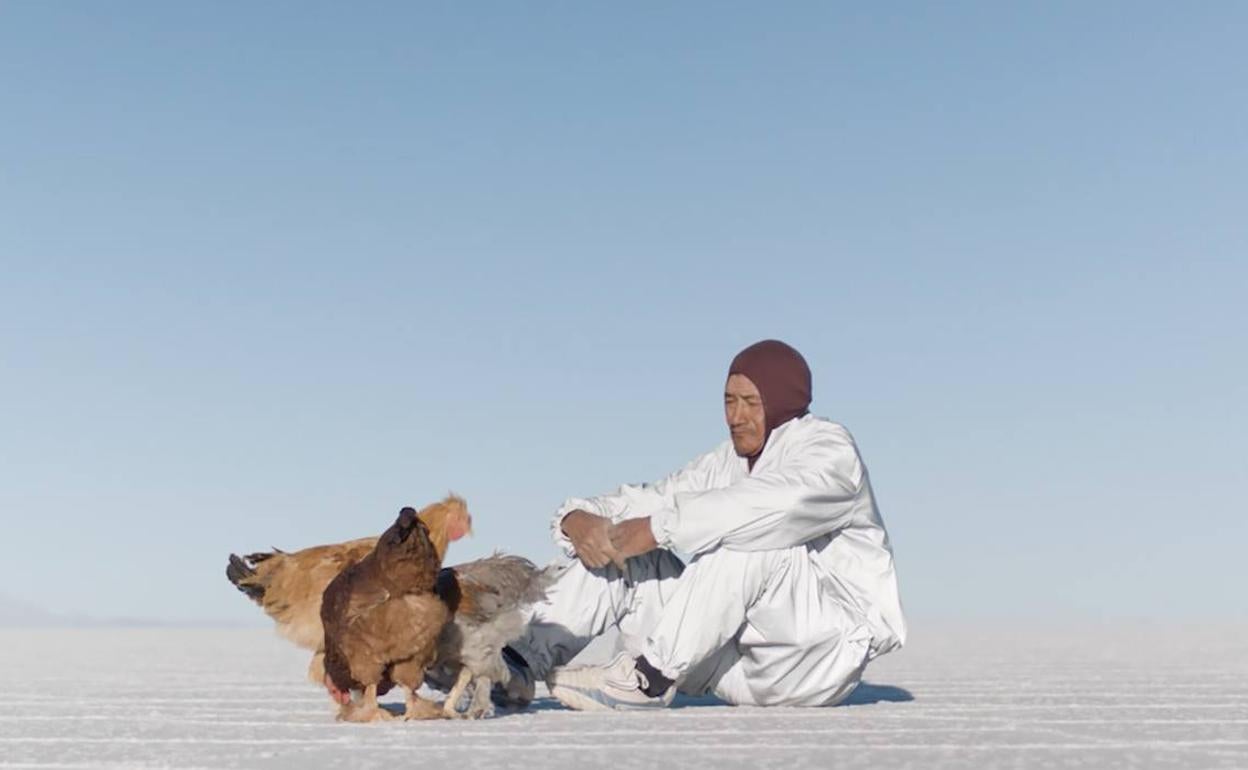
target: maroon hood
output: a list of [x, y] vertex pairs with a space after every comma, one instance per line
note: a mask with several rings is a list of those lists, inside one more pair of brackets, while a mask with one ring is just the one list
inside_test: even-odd
[[[787, 421], [807, 414], [812, 395], [811, 373], [806, 361], [798, 351], [785, 343], [777, 340], [764, 340], [742, 350], [733, 360], [729, 369], [729, 375], [740, 374], [748, 378], [758, 389], [762, 397], [765, 413], [766, 431], [764, 446], [772, 431]], [[748, 458], [751, 470], [758, 455]]]

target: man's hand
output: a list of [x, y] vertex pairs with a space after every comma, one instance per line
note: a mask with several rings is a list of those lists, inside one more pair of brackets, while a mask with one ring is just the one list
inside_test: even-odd
[[626, 559], [646, 553], [656, 548], [658, 544], [655, 539], [650, 524], [650, 516], [625, 520], [611, 527], [609, 534], [610, 543], [619, 556], [617, 563], [622, 567]]
[[603, 567], [613, 562], [621, 566], [624, 561], [612, 544], [609, 534], [612, 528], [610, 519], [577, 509], [566, 514], [561, 521], [561, 530], [567, 535], [573, 546], [577, 555], [586, 567], [593, 569]]

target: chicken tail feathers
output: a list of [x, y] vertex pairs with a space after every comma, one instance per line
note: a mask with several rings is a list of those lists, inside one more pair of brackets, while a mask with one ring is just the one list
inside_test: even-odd
[[545, 599], [547, 591], [557, 580], [566, 569], [561, 565], [552, 564], [537, 571], [527, 587], [525, 599], [530, 603], [536, 603]]
[[262, 554], [263, 558], [256, 559], [256, 554], [241, 558], [235, 554], [230, 554], [229, 561], [226, 571], [227, 578], [242, 592], [258, 604], [262, 602], [265, 592], [264, 586], [259, 584], [255, 581], [257, 574], [252, 564], [272, 554]]

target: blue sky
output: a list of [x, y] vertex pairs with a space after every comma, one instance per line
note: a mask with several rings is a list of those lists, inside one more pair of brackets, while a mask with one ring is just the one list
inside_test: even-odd
[[896, 547], [904, 601], [913, 617], [1248, 617], [1245, 507], [1248, 209], [1248, 8], [1238, 3], [893, 4], [333, 3], [27, 3], [0, 5], [0, 449], [0, 592], [56, 611], [183, 620], [250, 620], [258, 614], [223, 578], [228, 552], [309, 545], [383, 530], [399, 507], [460, 491], [474, 510], [478, 533], [450, 556], [467, 559], [497, 548], [549, 558], [548, 517], [562, 498], [658, 477], [724, 439], [719, 392], [731, 355], [756, 339], [779, 336], [805, 352], [815, 375], [815, 412], [843, 421], [857, 437]]

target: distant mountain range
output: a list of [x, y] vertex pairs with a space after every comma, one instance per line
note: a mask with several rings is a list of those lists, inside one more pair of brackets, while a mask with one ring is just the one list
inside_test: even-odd
[[99, 618], [81, 614], [65, 614], [53, 612], [14, 598], [0, 594], [0, 629], [65, 628], [146, 627], [252, 627], [260, 623], [244, 623], [225, 621], [176, 621], [130, 618]]
[[123, 619], [101, 619], [81, 614], [65, 614], [49, 611], [29, 603], [0, 594], [0, 628], [84, 628], [108, 626], [122, 626], [153, 625], [145, 622]]
[[0, 595], [0, 628], [51, 626], [60, 626], [65, 624], [65, 619], [31, 605], [6, 596]]

